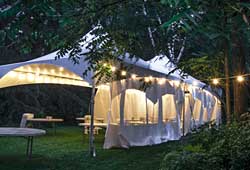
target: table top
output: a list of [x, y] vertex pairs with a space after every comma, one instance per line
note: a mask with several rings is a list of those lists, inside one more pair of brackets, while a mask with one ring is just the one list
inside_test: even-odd
[[52, 119], [44, 118], [30, 118], [32, 119], [27, 119], [27, 121], [38, 122], [62, 122], [65, 120], [61, 119], [51, 118]]
[[[78, 118], [75, 119], [77, 120], [83, 121], [87, 118], [82, 117], [78, 117]], [[96, 118], [93, 120], [102, 121], [105, 119], [103, 118]], [[89, 118], [88, 120], [90, 120]]]
[[5, 127], [0, 127], [0, 136], [23, 136], [21, 137], [36, 136], [45, 135], [46, 133], [46, 131], [45, 130], [30, 128], [21, 128]]
[[[96, 127], [98, 126], [99, 127], [107, 127], [107, 123], [96, 123], [92, 124]], [[90, 123], [80, 123], [77, 125], [82, 126], [90, 126]]]

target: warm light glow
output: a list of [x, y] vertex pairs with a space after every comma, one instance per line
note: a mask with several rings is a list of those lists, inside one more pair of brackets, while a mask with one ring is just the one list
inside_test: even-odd
[[30, 67], [28, 67], [28, 71], [31, 72], [32, 72], [32, 68]]
[[28, 80], [30, 81], [34, 81], [35, 77], [32, 73], [29, 73], [28, 76]]
[[55, 74], [55, 70], [53, 69], [52, 69], [49, 71], [53, 74]]
[[50, 83], [50, 77], [46, 76], [44, 79], [44, 83]]
[[192, 82], [193, 86], [197, 86], [198, 84], [198, 82], [197, 81], [193, 81], [193, 84]]
[[244, 81], [244, 77], [242, 76], [237, 76], [237, 81], [239, 82], [243, 82]]
[[57, 84], [58, 83], [58, 79], [57, 78], [53, 78], [52, 80], [52, 84], [53, 83]]
[[64, 74], [64, 77], [69, 77], [71, 75], [67, 74]]
[[18, 68], [18, 70], [23, 70], [24, 69], [22, 65], [21, 67]]
[[116, 67], [112, 66], [111, 69], [112, 72], [115, 72], [116, 71]]
[[144, 80], [145, 82], [149, 82], [150, 81], [149, 77], [145, 77]]
[[8, 74], [13, 78], [17, 76], [17, 73], [14, 71], [12, 71]]
[[126, 76], [127, 72], [126, 74], [126, 71], [121, 71], [121, 75], [124, 76]]
[[153, 79], [153, 77], [151, 76], [149, 76], [149, 80], [152, 81]]
[[41, 74], [38, 72], [37, 71], [35, 75], [38, 76]]
[[62, 67], [60, 67], [59, 70], [62, 71], [65, 69]]
[[107, 67], [107, 63], [104, 63], [103, 66], [106, 67]]
[[158, 84], [162, 85], [163, 84], [164, 84], [166, 80], [164, 79], [166, 78], [161, 78], [159, 79], [158, 80]]
[[43, 74], [48, 74], [48, 71], [45, 69], [44, 68]]
[[36, 78], [36, 82], [42, 83], [43, 81], [43, 77], [41, 76], [37, 76]]
[[175, 85], [175, 86], [179, 86], [180, 85], [180, 81], [176, 81], [178, 80], [174, 81], [173, 81]]
[[132, 74], [131, 77], [132, 79], [136, 79], [136, 74]]
[[219, 84], [219, 80], [218, 79], [214, 79], [213, 78], [212, 83], [215, 85]]
[[20, 73], [18, 76], [18, 77], [20, 80], [24, 80], [26, 78], [25, 74]]

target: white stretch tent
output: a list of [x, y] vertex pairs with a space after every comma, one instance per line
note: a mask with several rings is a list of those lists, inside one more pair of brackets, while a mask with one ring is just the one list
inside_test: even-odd
[[[140, 146], [157, 144], [171, 140], [178, 140], [181, 136], [186, 134], [192, 130], [209, 121], [215, 121], [218, 125], [221, 120], [221, 111], [220, 102], [217, 97], [207, 90], [202, 89], [205, 84], [188, 75], [184, 80], [180, 75], [180, 70], [176, 70], [173, 74], [167, 76], [168, 73], [174, 69], [173, 64], [169, 63], [167, 59], [161, 60], [162, 56], [157, 56], [148, 62], [141, 59], [129, 59], [129, 55], [122, 58], [125, 64], [134, 66], [129, 71], [130, 74], [136, 74], [136, 77], [131, 78], [129, 74], [121, 80], [110, 82], [109, 85], [105, 84], [99, 86], [95, 98], [94, 114], [96, 118], [104, 118], [104, 121], [108, 124], [105, 137], [104, 148]], [[83, 79], [82, 72], [87, 68], [88, 63], [84, 61], [84, 55], [79, 64], [74, 65], [68, 58], [68, 54], [63, 59], [55, 60], [57, 51], [45, 56], [29, 61], [5, 65], [0, 66], [0, 88], [24, 84], [44, 83], [67, 84], [90, 87], [92, 86], [92, 80], [93, 72], [89, 72]], [[82, 47], [82, 52], [87, 52], [85, 43]], [[87, 34], [86, 36], [94, 37]]]

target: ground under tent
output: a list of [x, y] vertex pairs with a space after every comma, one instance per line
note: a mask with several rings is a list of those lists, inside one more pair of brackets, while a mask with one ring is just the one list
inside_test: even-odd
[[[203, 88], [205, 84], [188, 75], [183, 79], [180, 75], [180, 70], [176, 70], [173, 74], [166, 76], [173, 69], [173, 65], [166, 60], [159, 60], [163, 56], [158, 56], [148, 62], [141, 59], [130, 59], [126, 55], [122, 62], [133, 67], [121, 80], [117, 80], [97, 86], [97, 91], [95, 96], [94, 115], [95, 118], [103, 118], [107, 126], [104, 145], [104, 148], [140, 146], [157, 144], [171, 140], [177, 140], [183, 135], [185, 135], [193, 129], [198, 127], [207, 122], [212, 121], [219, 124], [221, 120], [221, 108], [219, 99], [208, 90]], [[67, 55], [61, 59], [55, 60], [57, 51], [45, 56], [29, 61], [5, 65], [0, 66], [0, 88], [19, 85], [41, 83], [67, 84], [79, 86], [92, 87], [92, 83], [93, 71], [89, 72], [84, 78], [81, 73], [87, 68], [88, 63], [84, 61], [84, 55], [79, 64], [74, 64], [69, 60]], [[119, 70], [119, 64], [115, 67]]]

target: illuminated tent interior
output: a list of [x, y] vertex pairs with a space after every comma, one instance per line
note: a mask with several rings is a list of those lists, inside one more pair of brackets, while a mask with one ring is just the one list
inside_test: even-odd
[[[127, 148], [133, 146], [140, 146], [157, 144], [171, 140], [177, 140], [183, 135], [209, 121], [214, 121], [218, 125], [221, 120], [221, 108], [219, 99], [208, 89], [203, 88], [205, 84], [189, 75], [183, 79], [180, 75], [180, 69], [169, 75], [168, 74], [174, 67], [167, 59], [161, 60], [159, 55], [147, 62], [141, 59], [129, 59], [129, 56], [125, 56], [122, 60], [126, 65], [132, 65], [132, 68], [126, 72], [122, 72], [123, 79], [99, 85], [95, 98], [94, 112], [95, 118], [102, 118], [107, 125], [104, 146], [104, 148], [121, 147]], [[93, 73], [91, 70], [84, 78], [81, 73], [88, 67], [88, 63], [84, 61], [84, 55], [79, 64], [74, 64], [68, 59], [68, 55], [55, 61], [57, 51], [45, 56], [29, 61], [4, 65], [0, 66], [0, 88], [19, 85], [39, 83], [67, 84], [88, 87], [92, 87], [92, 79]], [[86, 52], [86, 45], [82, 45], [82, 52]], [[116, 71], [121, 71], [118, 63]]]

